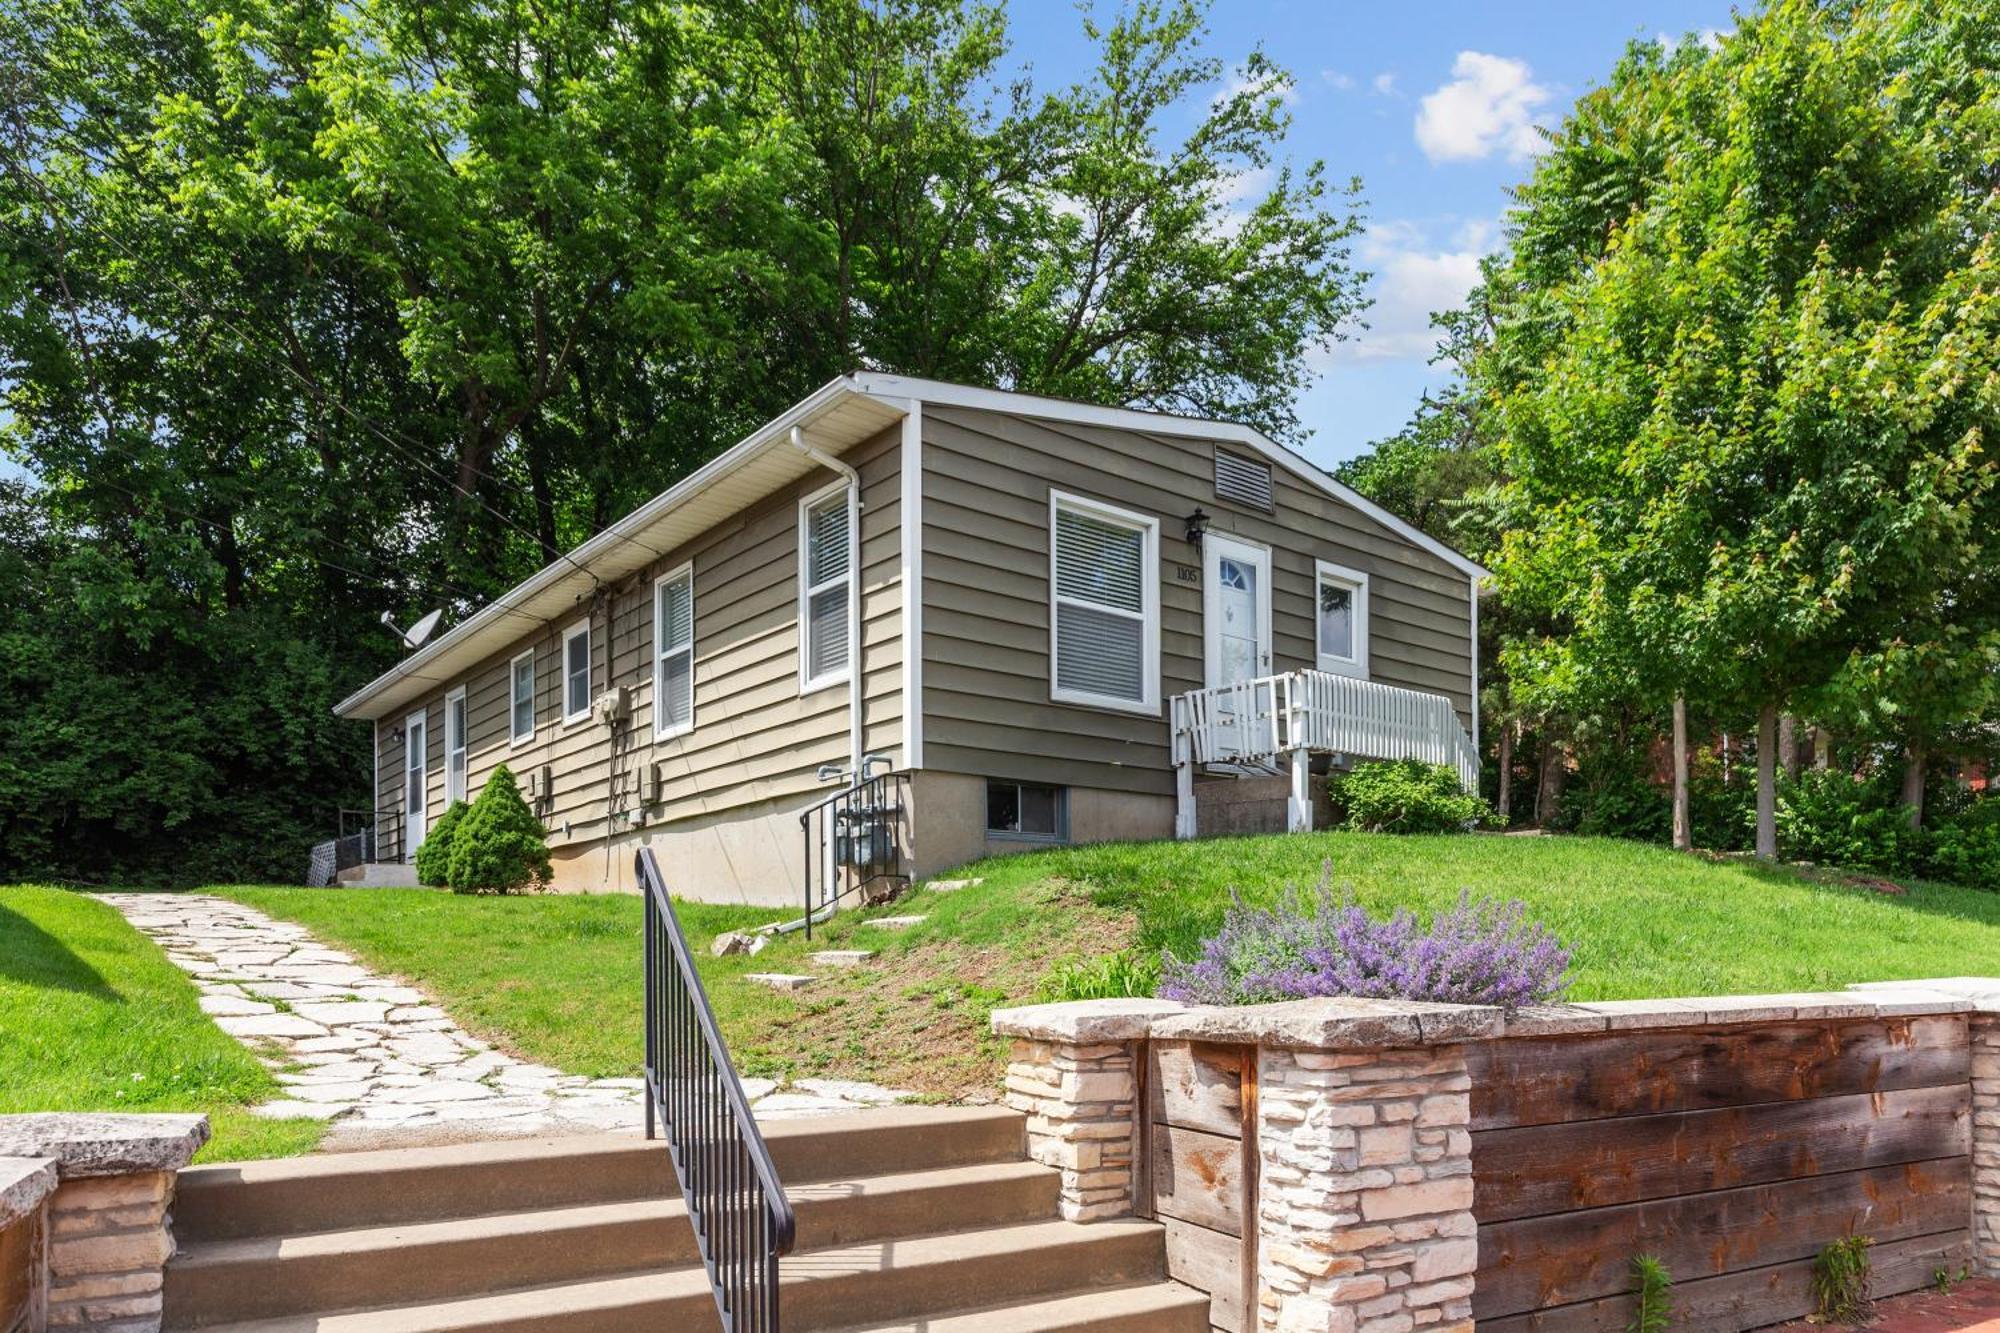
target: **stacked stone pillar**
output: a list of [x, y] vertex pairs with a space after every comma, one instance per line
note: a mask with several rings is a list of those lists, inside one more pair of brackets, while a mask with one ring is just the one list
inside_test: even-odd
[[1983, 1277], [2000, 1277], [2000, 1017], [1990, 1012], [1976, 1012], [1970, 1017], [1973, 1199], [1972, 1244], [1974, 1264]]
[[159, 1333], [163, 1311], [163, 1269], [174, 1250], [169, 1213], [175, 1179], [208, 1137], [207, 1119], [197, 1115], [40, 1114], [0, 1117], [0, 1158], [39, 1159], [51, 1164], [58, 1183], [46, 1201], [38, 1317], [51, 1333]]

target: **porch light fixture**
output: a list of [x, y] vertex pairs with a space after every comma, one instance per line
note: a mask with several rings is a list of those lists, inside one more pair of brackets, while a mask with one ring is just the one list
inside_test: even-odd
[[1186, 527], [1185, 534], [1186, 541], [1197, 550], [1201, 549], [1203, 538], [1209, 527], [1210, 518], [1199, 505], [1185, 520]]

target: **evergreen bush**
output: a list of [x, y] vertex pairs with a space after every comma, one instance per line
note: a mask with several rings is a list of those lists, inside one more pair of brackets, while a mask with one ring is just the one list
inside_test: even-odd
[[553, 872], [544, 829], [526, 803], [510, 770], [503, 764], [493, 772], [459, 824], [451, 850], [447, 880], [450, 887], [459, 893], [496, 894], [535, 892], [547, 888]]
[[469, 807], [463, 800], [455, 800], [448, 807], [416, 850], [414, 861], [419, 884], [429, 887], [444, 887], [448, 881], [450, 860], [458, 828]]
[[1491, 812], [1484, 800], [1463, 790], [1456, 770], [1449, 766], [1409, 759], [1364, 762], [1330, 780], [1329, 789], [1338, 816], [1344, 827], [1357, 831], [1401, 833], [1448, 833], [1469, 831]]

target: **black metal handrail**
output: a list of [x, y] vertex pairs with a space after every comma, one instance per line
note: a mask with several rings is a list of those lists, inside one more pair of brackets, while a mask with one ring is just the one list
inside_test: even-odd
[[652, 1140], [661, 1127], [717, 1303], [725, 1333], [775, 1333], [779, 1328], [779, 1258], [793, 1249], [796, 1219], [729, 1055], [651, 850], [639, 850], [635, 867], [644, 903], [646, 1137]]
[[903, 848], [903, 819], [908, 807], [908, 771], [896, 771], [864, 777], [807, 808], [799, 815], [804, 842], [804, 899], [806, 937], [810, 940], [815, 916], [844, 899], [885, 881], [907, 885]]

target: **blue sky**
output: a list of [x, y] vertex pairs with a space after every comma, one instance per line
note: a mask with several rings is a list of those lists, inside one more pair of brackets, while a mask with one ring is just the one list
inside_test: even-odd
[[[1604, 81], [1628, 41], [1726, 31], [1734, 21], [1727, 0], [1613, 0], [1609, 3], [1470, 0], [1409, 0], [1387, 3], [1334, 0], [1219, 0], [1211, 16], [1207, 50], [1231, 63], [1258, 46], [1295, 76], [1289, 156], [1302, 163], [1324, 158], [1331, 178], [1362, 177], [1370, 229], [1355, 250], [1359, 266], [1375, 273], [1368, 329], [1324, 359], [1324, 375], [1303, 403], [1302, 419], [1313, 434], [1305, 452], [1323, 465], [1353, 456], [1405, 424], [1425, 387], [1448, 377], [1448, 369], [1430, 366], [1429, 311], [1455, 306], [1472, 280], [1479, 255], [1499, 243], [1506, 189], [1528, 173], [1534, 139], [1529, 125], [1557, 123], [1578, 94]], [[1015, 57], [1030, 62], [1038, 86], [1066, 84], [1089, 75], [1092, 53], [1075, 6], [1062, 0], [1015, 0], [1010, 9]]]

